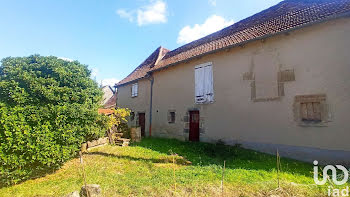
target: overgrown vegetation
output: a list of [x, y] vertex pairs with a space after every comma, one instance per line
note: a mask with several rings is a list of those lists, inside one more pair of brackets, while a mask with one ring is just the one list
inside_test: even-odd
[[116, 108], [118, 109], [113, 109], [114, 113], [109, 116], [108, 127], [108, 135], [111, 140], [112, 138], [112, 141], [115, 141], [116, 137], [115, 134], [118, 130], [118, 132], [122, 132], [124, 133], [124, 137], [129, 138], [130, 138], [130, 130], [127, 124], [128, 120], [127, 118], [130, 116], [131, 111], [127, 108]]
[[[287, 159], [281, 158], [282, 171], [279, 175], [281, 187], [277, 189], [276, 157], [274, 156], [244, 149], [237, 146], [227, 146], [220, 144], [195, 143], [164, 139], [147, 138], [129, 147], [106, 146], [93, 149], [88, 153], [84, 155], [84, 166], [88, 183], [101, 185], [103, 196], [223, 196], [250, 196], [254, 197], [265, 196], [311, 196], [318, 197], [327, 195], [327, 186], [316, 186], [313, 181], [313, 165]], [[63, 168], [50, 175], [34, 180], [30, 180], [18, 185], [0, 189], [0, 196], [61, 196], [79, 189], [83, 185], [82, 170], [78, 159], [73, 159], [65, 164]], [[222, 194], [221, 186], [223, 163], [225, 159], [226, 167], [224, 179], [224, 189]], [[174, 157], [175, 163], [173, 165], [173, 155], [178, 154]], [[175, 168], [175, 180], [173, 174]], [[174, 186], [176, 182], [176, 190]]]
[[117, 127], [115, 128], [119, 129], [117, 128], [123, 124], [126, 124], [128, 120], [127, 119], [130, 115], [131, 111], [129, 109], [125, 108], [116, 108], [118, 109], [113, 109], [114, 112], [110, 117], [108, 124], [108, 128], [111, 129], [113, 127]]
[[97, 111], [102, 96], [102, 92], [90, 77], [91, 72], [86, 65], [82, 65], [78, 61], [70, 62], [53, 57], [46, 57], [35, 55], [34, 56], [14, 58], [10, 57], [2, 60], [0, 68], [0, 186], [11, 184], [39, 174], [49, 168], [59, 167], [62, 163], [73, 157], [83, 141], [99, 137], [105, 134], [107, 126], [107, 117], [98, 115]]

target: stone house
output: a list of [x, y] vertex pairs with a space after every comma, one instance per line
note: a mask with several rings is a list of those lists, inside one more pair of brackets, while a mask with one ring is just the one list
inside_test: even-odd
[[286, 0], [274, 6], [212, 34], [170, 51], [162, 47], [157, 49], [129, 75], [117, 84], [117, 107], [128, 107], [133, 112], [129, 122], [130, 126], [141, 126], [142, 136], [153, 136], [193, 141], [201, 141], [214, 143], [221, 140], [228, 144], [240, 143], [244, 147], [274, 154], [277, 148], [281, 155], [310, 162], [316, 160], [325, 163], [350, 163], [350, 127], [349, 123], [350, 103], [350, 57], [349, 53], [350, 43], [350, 0]]

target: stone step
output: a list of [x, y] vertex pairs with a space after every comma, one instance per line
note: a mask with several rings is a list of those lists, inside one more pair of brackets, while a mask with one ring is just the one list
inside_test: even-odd
[[116, 145], [126, 147], [124, 146], [129, 146], [129, 142], [116, 142]]
[[124, 138], [118, 138], [114, 141], [119, 142], [130, 142], [130, 139]]
[[119, 138], [123, 137], [123, 133], [115, 133], [115, 135], [118, 139]]
[[128, 146], [130, 141], [130, 139], [124, 138], [119, 138], [115, 139], [115, 144], [121, 146]]

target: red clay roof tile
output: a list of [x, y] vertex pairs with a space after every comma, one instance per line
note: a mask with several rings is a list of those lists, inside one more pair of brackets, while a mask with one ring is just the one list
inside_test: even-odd
[[100, 114], [109, 115], [113, 114], [115, 112], [111, 109], [105, 109], [101, 108], [99, 109], [98, 110], [99, 115]]
[[[280, 3], [250, 17], [249, 17], [219, 31], [197, 40], [182, 46], [172, 51], [169, 51], [163, 48], [159, 48], [128, 76], [116, 85], [119, 86], [138, 79], [145, 77], [148, 72], [152, 72], [177, 63], [188, 60], [194, 57], [202, 55], [218, 50], [239, 45], [249, 41], [261, 38], [294, 29], [298, 27], [319, 22], [342, 15], [350, 13], [350, 0], [285, 0]], [[161, 59], [158, 63], [156, 60], [160, 57]], [[161, 50], [165, 50], [161, 54]]]
[[139, 79], [144, 78], [147, 74], [148, 71], [164, 56], [169, 50], [162, 47], [158, 47], [146, 60], [142, 63], [130, 74], [125, 78], [116, 84], [116, 86], [118, 86], [129, 83], [137, 79]]
[[188, 59], [210, 52], [220, 49], [241, 44], [248, 41], [263, 37], [264, 36], [273, 35], [282, 32], [304, 25], [310, 24], [324, 20], [332, 17], [350, 12], [350, 0], [286, 0], [263, 11], [221, 30], [212, 34], [168, 52], [160, 62], [150, 70], [151, 72]]

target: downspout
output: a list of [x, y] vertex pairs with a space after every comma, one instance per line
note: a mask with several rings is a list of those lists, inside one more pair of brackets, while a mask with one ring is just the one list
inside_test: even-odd
[[150, 80], [150, 102], [149, 117], [149, 137], [151, 137], [152, 131], [152, 108], [153, 94], [153, 90], [154, 78], [152, 74], [151, 73], [148, 79]]
[[117, 109], [118, 95], [117, 87], [118, 86], [114, 85], [114, 89], [116, 97], [116, 98], [115, 102], [116, 100], [115, 109]]

